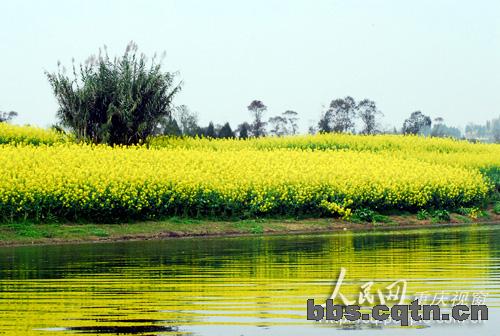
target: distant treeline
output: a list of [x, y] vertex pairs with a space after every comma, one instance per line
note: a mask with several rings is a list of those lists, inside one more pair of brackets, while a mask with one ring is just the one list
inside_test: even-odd
[[[380, 126], [379, 117], [383, 115], [376, 107], [375, 102], [367, 99], [362, 100], [358, 103], [351, 97], [333, 99], [329, 107], [321, 114], [320, 119], [315, 125], [311, 125], [308, 130], [309, 134], [323, 133], [382, 134], [417, 134], [438, 137], [447, 137], [477, 141], [500, 143], [500, 117], [489, 121], [485, 125], [467, 124], [464, 134], [459, 128], [446, 125], [442, 117], [432, 119], [419, 111], [412, 112], [400, 128], [384, 128]], [[267, 107], [261, 100], [253, 100], [247, 108], [252, 118], [249, 122], [243, 122], [233, 129], [228, 122], [215, 124], [211, 122], [205, 127], [199, 125], [197, 114], [191, 111], [184, 105], [178, 106], [171, 115], [158, 125], [155, 135], [191, 136], [218, 138], [230, 138], [234, 137], [243, 138], [253, 137], [293, 135], [298, 134], [298, 126], [299, 114], [292, 110], [288, 110], [279, 115], [271, 117], [263, 122]]]

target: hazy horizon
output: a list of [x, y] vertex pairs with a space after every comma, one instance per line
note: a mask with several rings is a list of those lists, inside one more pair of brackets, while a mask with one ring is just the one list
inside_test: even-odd
[[45, 2], [25, 1], [0, 3], [3, 19], [0, 23], [0, 36], [3, 43], [0, 70], [0, 111], [15, 111], [20, 114], [12, 123], [46, 126], [56, 122], [57, 103], [43, 71], [56, 71], [58, 61], [69, 68], [73, 57], [78, 64], [107, 44], [110, 56], [121, 55], [129, 41], [133, 39], [147, 56], [166, 51], [163, 70], [177, 71], [185, 86], [173, 103], [186, 105], [200, 116], [200, 124], [231, 122], [231, 127], [251, 118], [246, 108], [252, 99], [262, 100], [268, 107], [266, 119], [290, 109], [299, 112], [301, 132], [305, 132], [309, 125], [317, 123], [322, 110], [332, 99], [349, 95], [356, 99], [371, 98], [384, 114], [381, 124], [399, 127], [412, 111], [419, 110], [433, 118], [442, 117], [447, 125], [463, 127], [469, 122], [482, 123], [500, 115], [500, 23], [496, 16], [500, 11], [500, 3], [493, 1], [481, 1], [465, 4], [450, 0], [403, 3], [395, 0], [377, 1], [254, 1], [245, 3], [228, 1], [91, 1], [57, 1]]

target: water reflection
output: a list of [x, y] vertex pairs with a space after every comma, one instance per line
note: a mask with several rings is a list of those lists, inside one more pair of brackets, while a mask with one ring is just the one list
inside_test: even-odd
[[[204, 238], [159, 241], [8, 248], [0, 249], [0, 313], [2, 332], [8, 335], [40, 335], [68, 333], [142, 335], [200, 334], [204, 335], [241, 334], [285, 335], [310, 333], [315, 326], [305, 320], [305, 303], [308, 298], [323, 300], [331, 293], [333, 281], [337, 276], [341, 266], [348, 270], [341, 292], [354, 299], [362, 283], [373, 281], [383, 286], [397, 279], [408, 279], [408, 293], [466, 292], [487, 291], [487, 303], [493, 311], [481, 331], [495, 323], [496, 307], [500, 307], [499, 256], [500, 229], [493, 227], [471, 226], [430, 231], [369, 234], [227, 238], [208, 239]], [[356, 335], [376, 333], [379, 328], [366, 325]], [[442, 328], [432, 326], [418, 334], [444, 333]], [[396, 334], [402, 330], [398, 328], [384, 328], [384, 334], [393, 330]], [[336, 330], [341, 334], [349, 331]]]

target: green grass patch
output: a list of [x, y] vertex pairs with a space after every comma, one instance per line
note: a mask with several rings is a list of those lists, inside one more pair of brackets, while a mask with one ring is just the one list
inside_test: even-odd
[[450, 213], [446, 210], [435, 210], [431, 212], [432, 216], [431, 221], [434, 223], [445, 222], [449, 222], [451, 219]]
[[259, 220], [246, 220], [244, 221], [236, 222], [234, 226], [239, 230], [240, 230], [247, 233], [257, 234], [261, 234], [264, 232], [264, 228], [262, 222], [263, 221], [259, 222]]

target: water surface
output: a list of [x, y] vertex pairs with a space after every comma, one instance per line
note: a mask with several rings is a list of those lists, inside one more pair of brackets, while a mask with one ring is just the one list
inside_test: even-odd
[[[469, 226], [467, 227], [402, 232], [227, 238], [199, 238], [156, 241], [5, 248], [0, 249], [0, 334], [9, 335], [248, 335], [303, 335], [324, 334], [347, 335], [469, 335], [472, 331], [484, 335], [498, 335], [497, 330], [500, 325], [500, 226]], [[306, 299], [313, 298], [321, 304], [330, 294], [342, 266], [347, 270], [341, 293], [350, 299], [358, 298], [361, 285], [373, 281], [373, 289], [382, 288], [399, 279], [407, 280], [407, 294], [432, 299], [436, 296], [449, 299], [481, 294], [489, 308], [489, 320], [480, 324], [432, 324], [426, 328], [364, 325], [347, 326], [319, 324], [306, 320]]]

